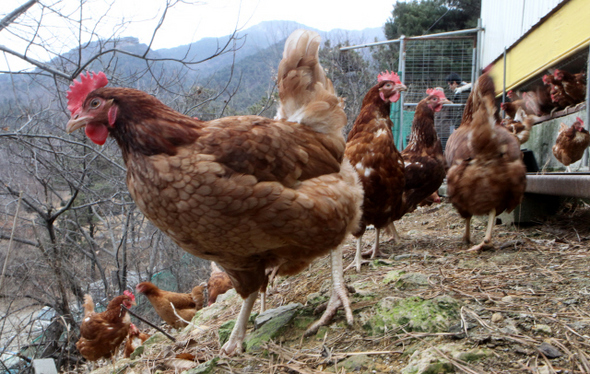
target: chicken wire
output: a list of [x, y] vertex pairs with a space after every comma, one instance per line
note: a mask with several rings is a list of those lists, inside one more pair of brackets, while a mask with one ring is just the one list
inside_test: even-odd
[[435, 115], [435, 128], [441, 140], [443, 149], [449, 136], [460, 124], [462, 115], [470, 90], [465, 91], [456, 95], [449, 87], [446, 81], [447, 77], [450, 73], [457, 73], [463, 82], [470, 83], [475, 75], [474, 49], [476, 44], [475, 36], [461, 37], [454, 36], [444, 38], [440, 37], [428, 39], [414, 39], [408, 38], [403, 45], [404, 52], [402, 65], [404, 84], [408, 87], [403, 100], [403, 122], [402, 137], [403, 145], [399, 140], [399, 126], [400, 120], [399, 109], [391, 111], [394, 124], [394, 136], [397, 140], [397, 145], [403, 149], [407, 145], [416, 106], [426, 95], [427, 88], [441, 87], [444, 91], [447, 98], [452, 101], [454, 105], [445, 105], [442, 110]]

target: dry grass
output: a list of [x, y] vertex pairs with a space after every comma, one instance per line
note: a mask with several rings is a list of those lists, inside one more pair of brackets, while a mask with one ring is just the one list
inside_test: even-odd
[[[548, 221], [524, 227], [499, 225], [493, 234], [495, 248], [478, 254], [466, 252], [467, 246], [461, 243], [464, 228], [462, 220], [449, 204], [443, 203], [433, 207], [420, 209], [404, 218], [397, 226], [402, 238], [399, 243], [385, 242], [385, 251], [390, 257], [364, 267], [359, 275], [351, 269], [346, 274], [347, 282], [357, 289], [351, 300], [356, 322], [353, 328], [347, 328], [340, 313], [330, 327], [313, 337], [302, 338], [302, 328], [291, 327], [279, 340], [268, 343], [263, 353], [241, 355], [234, 358], [220, 358], [215, 373], [320, 373], [326, 370], [344, 374], [343, 360], [353, 356], [363, 356], [368, 370], [359, 372], [398, 373], [407, 365], [410, 353], [431, 347], [442, 357], [446, 357], [454, 366], [457, 372], [472, 373], [590, 373], [590, 285], [589, 270], [590, 209], [585, 205], [572, 205]], [[370, 336], [363, 327], [361, 320], [381, 298], [417, 296], [427, 299], [447, 294], [460, 302], [462, 327], [449, 332], [431, 333], [408, 332], [399, 327], [379, 336]], [[132, 372], [181, 372], [180, 363], [191, 367], [216, 357], [219, 350], [218, 327], [237, 315], [241, 301], [237, 297], [224, 302], [229, 306], [207, 325], [177, 335], [178, 343], [164, 341], [149, 348], [134, 364]], [[294, 302], [306, 303], [308, 294], [327, 291], [329, 284], [328, 259], [321, 259], [313, 264], [310, 270], [293, 277], [277, 279], [268, 296], [269, 307], [275, 307]], [[381, 282], [385, 275], [392, 270], [421, 273], [427, 277], [430, 285], [410, 290], [399, 290]], [[492, 353], [479, 361], [467, 363], [451, 357], [437, 347], [450, 342], [461, 343], [468, 347], [485, 347]], [[475, 242], [483, 237], [486, 222], [474, 220], [473, 234]], [[354, 243], [352, 238], [346, 244], [345, 265], [354, 258]], [[547, 358], [546, 344], [560, 350], [561, 357]], [[174, 358], [182, 353], [191, 353], [190, 360]], [[373, 232], [368, 231], [365, 241], [369, 246]], [[373, 298], [361, 297], [367, 293], [376, 294]]]

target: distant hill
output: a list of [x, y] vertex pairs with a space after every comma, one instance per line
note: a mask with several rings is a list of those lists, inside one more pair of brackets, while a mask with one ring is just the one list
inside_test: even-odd
[[[284, 41], [292, 31], [298, 28], [309, 28], [304, 25], [290, 21], [267, 21], [237, 32], [229, 47], [235, 53], [226, 53], [209, 60], [207, 59], [224, 47], [228, 42], [230, 35], [218, 38], [205, 38], [191, 44], [149, 51], [149, 56], [164, 59], [182, 59], [200, 63], [193, 65], [188, 69], [175, 62], [165, 61], [154, 63], [149, 66], [150, 74], [145, 73], [148, 69], [144, 61], [123, 54], [107, 55], [99, 62], [91, 64], [87, 70], [102, 70], [116, 66], [116, 70], [119, 74], [112, 84], [142, 89], [153, 86], [153, 75], [157, 76], [162, 81], [185, 85], [185, 92], [190, 86], [199, 85], [211, 90], [222, 90], [227, 83], [229, 75], [233, 77], [232, 82], [228, 88], [231, 92], [239, 82], [239, 88], [233, 94], [231, 105], [236, 112], [243, 113], [249, 107], [259, 101], [274, 85], [274, 76], [282, 54]], [[44, 95], [36, 92], [36, 86], [51, 86], [51, 79], [38, 76], [34, 78], [24, 75], [0, 75], [0, 105], [8, 105], [15, 100], [21, 100]], [[323, 41], [330, 40], [331, 46], [347, 42], [351, 45], [385, 40], [382, 28], [371, 28], [359, 31], [337, 29], [327, 32], [316, 30], [322, 37]], [[137, 38], [127, 37], [115, 42], [113, 46], [126, 51], [142, 54], [148, 46], [139, 42]], [[51, 64], [61, 70], [77, 58], [77, 50], [73, 50], [52, 60]], [[102, 46], [104, 50], [104, 42], [94, 42], [86, 46], [82, 54], [82, 61]], [[164, 100], [166, 92], [153, 92]], [[175, 76], [179, 72], [183, 78], [177, 81]], [[228, 100], [228, 95], [222, 95], [219, 100]], [[13, 90], [13, 84], [19, 89]]]

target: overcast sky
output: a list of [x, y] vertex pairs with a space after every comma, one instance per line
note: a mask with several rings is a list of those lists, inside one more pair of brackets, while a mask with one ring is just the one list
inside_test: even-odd
[[[167, 14], [166, 19], [152, 45], [154, 49], [167, 48], [190, 43], [206, 37], [217, 37], [230, 34], [236, 28], [242, 30], [267, 20], [291, 20], [316, 29], [327, 31], [337, 28], [351, 30], [361, 30], [365, 28], [381, 27], [391, 15], [395, 0], [365, 0], [361, 1], [311, 0], [221, 0], [193, 1], [189, 4], [179, 3]], [[98, 28], [98, 33], [113, 33], [113, 25], [120, 24], [122, 19], [129, 22], [125, 28], [119, 31], [119, 36], [134, 36], [144, 43], [149, 43], [151, 33], [161, 16], [165, 0], [88, 0], [84, 16], [93, 18], [105, 13], [106, 4], [113, 4], [100, 23], [106, 27]], [[49, 27], [44, 32], [51, 33], [47, 39], [57, 53], [62, 53], [76, 46], [73, 42], [69, 44], [65, 25], [59, 23], [64, 21], [59, 19], [52, 20], [50, 14], [45, 13], [44, 21]], [[24, 44], [18, 41], [13, 33], [18, 35], [20, 29], [13, 27], [0, 32], [0, 44], [24, 51]], [[0, 19], [27, 0], [2, 0], [3, 5], [0, 10]], [[38, 18], [39, 7], [35, 7], [17, 21], [21, 23], [26, 22], [27, 17]], [[6, 70], [6, 62], [4, 56], [0, 56], [0, 70]], [[14, 60], [10, 59], [10, 65], [12, 69], [20, 68]], [[36, 55], [36, 59], [47, 60], [50, 56]], [[76, 5], [76, 1], [66, 0], [66, 4]], [[42, 3], [52, 3], [56, 0], [41, 0]], [[63, 9], [64, 14], [69, 10]]]

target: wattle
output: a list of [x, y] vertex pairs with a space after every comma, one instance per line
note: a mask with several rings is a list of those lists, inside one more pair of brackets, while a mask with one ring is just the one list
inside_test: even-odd
[[108, 136], [108, 131], [107, 127], [103, 125], [99, 125], [87, 124], [85, 128], [86, 135], [90, 138], [90, 140], [99, 145], [103, 145], [105, 143]]
[[401, 95], [399, 92], [396, 92], [394, 95], [390, 96], [389, 101], [393, 103], [398, 101]]

